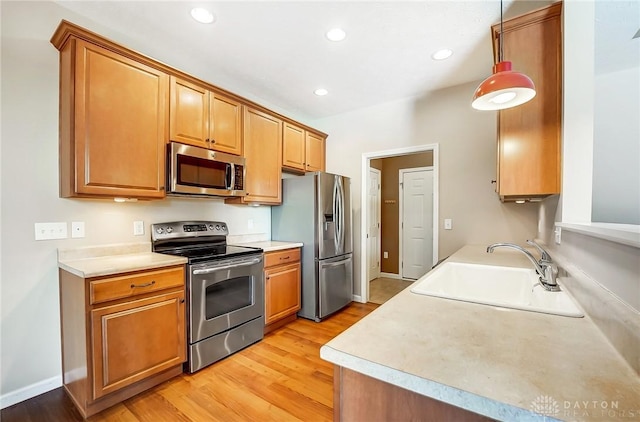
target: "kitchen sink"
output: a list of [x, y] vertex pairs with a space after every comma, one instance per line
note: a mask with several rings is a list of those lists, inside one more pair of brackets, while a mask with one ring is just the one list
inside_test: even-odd
[[538, 275], [534, 269], [450, 262], [446, 262], [427, 274], [421, 279], [417, 281], [411, 289], [412, 293], [462, 301], [515, 309], [572, 317], [583, 317], [584, 315], [569, 295], [564, 291], [555, 292], [547, 291], [538, 283]]

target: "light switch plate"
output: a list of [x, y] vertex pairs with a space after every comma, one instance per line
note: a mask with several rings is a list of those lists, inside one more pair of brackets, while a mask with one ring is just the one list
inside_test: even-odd
[[447, 230], [451, 230], [452, 228], [452, 219], [445, 219], [444, 222], [444, 229]]
[[67, 230], [67, 222], [54, 222], [52, 223], [35, 223], [34, 227], [35, 229], [35, 240], [43, 240], [64, 239], [68, 237]]

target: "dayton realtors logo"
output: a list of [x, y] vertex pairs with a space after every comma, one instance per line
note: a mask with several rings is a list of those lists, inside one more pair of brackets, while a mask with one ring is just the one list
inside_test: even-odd
[[530, 407], [531, 411], [542, 416], [550, 417], [573, 418], [587, 418], [591, 417], [598, 418], [630, 418], [635, 419], [640, 417], [640, 409], [620, 409], [619, 401], [601, 401], [597, 400], [583, 401], [566, 401], [558, 402], [553, 397], [545, 395], [541, 395], [531, 402]]
[[531, 402], [530, 407], [531, 410], [536, 413], [545, 416], [551, 416], [549, 417], [557, 416], [560, 412], [560, 407], [557, 401], [551, 397], [545, 395], [541, 395]]

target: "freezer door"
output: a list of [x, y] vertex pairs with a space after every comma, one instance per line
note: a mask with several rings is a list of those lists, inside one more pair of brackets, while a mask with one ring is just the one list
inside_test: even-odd
[[353, 270], [352, 255], [348, 254], [337, 258], [320, 261], [318, 261], [319, 287], [319, 301], [318, 318], [323, 318], [342, 308], [347, 305], [352, 301], [353, 282]]
[[318, 205], [317, 205], [319, 248], [318, 259], [324, 259], [353, 252], [352, 251], [351, 225], [350, 186], [350, 180], [342, 176], [319, 172], [317, 184]]

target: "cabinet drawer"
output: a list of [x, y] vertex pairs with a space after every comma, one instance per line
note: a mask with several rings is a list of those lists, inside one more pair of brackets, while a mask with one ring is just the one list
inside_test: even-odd
[[300, 260], [300, 248], [293, 248], [286, 250], [271, 252], [265, 254], [265, 268], [277, 265], [289, 263], [296, 262]]
[[90, 291], [90, 303], [94, 304], [122, 298], [130, 297], [173, 287], [180, 287], [184, 285], [184, 269], [181, 265], [180, 267], [172, 267], [139, 273], [126, 275], [91, 281], [89, 289]]

